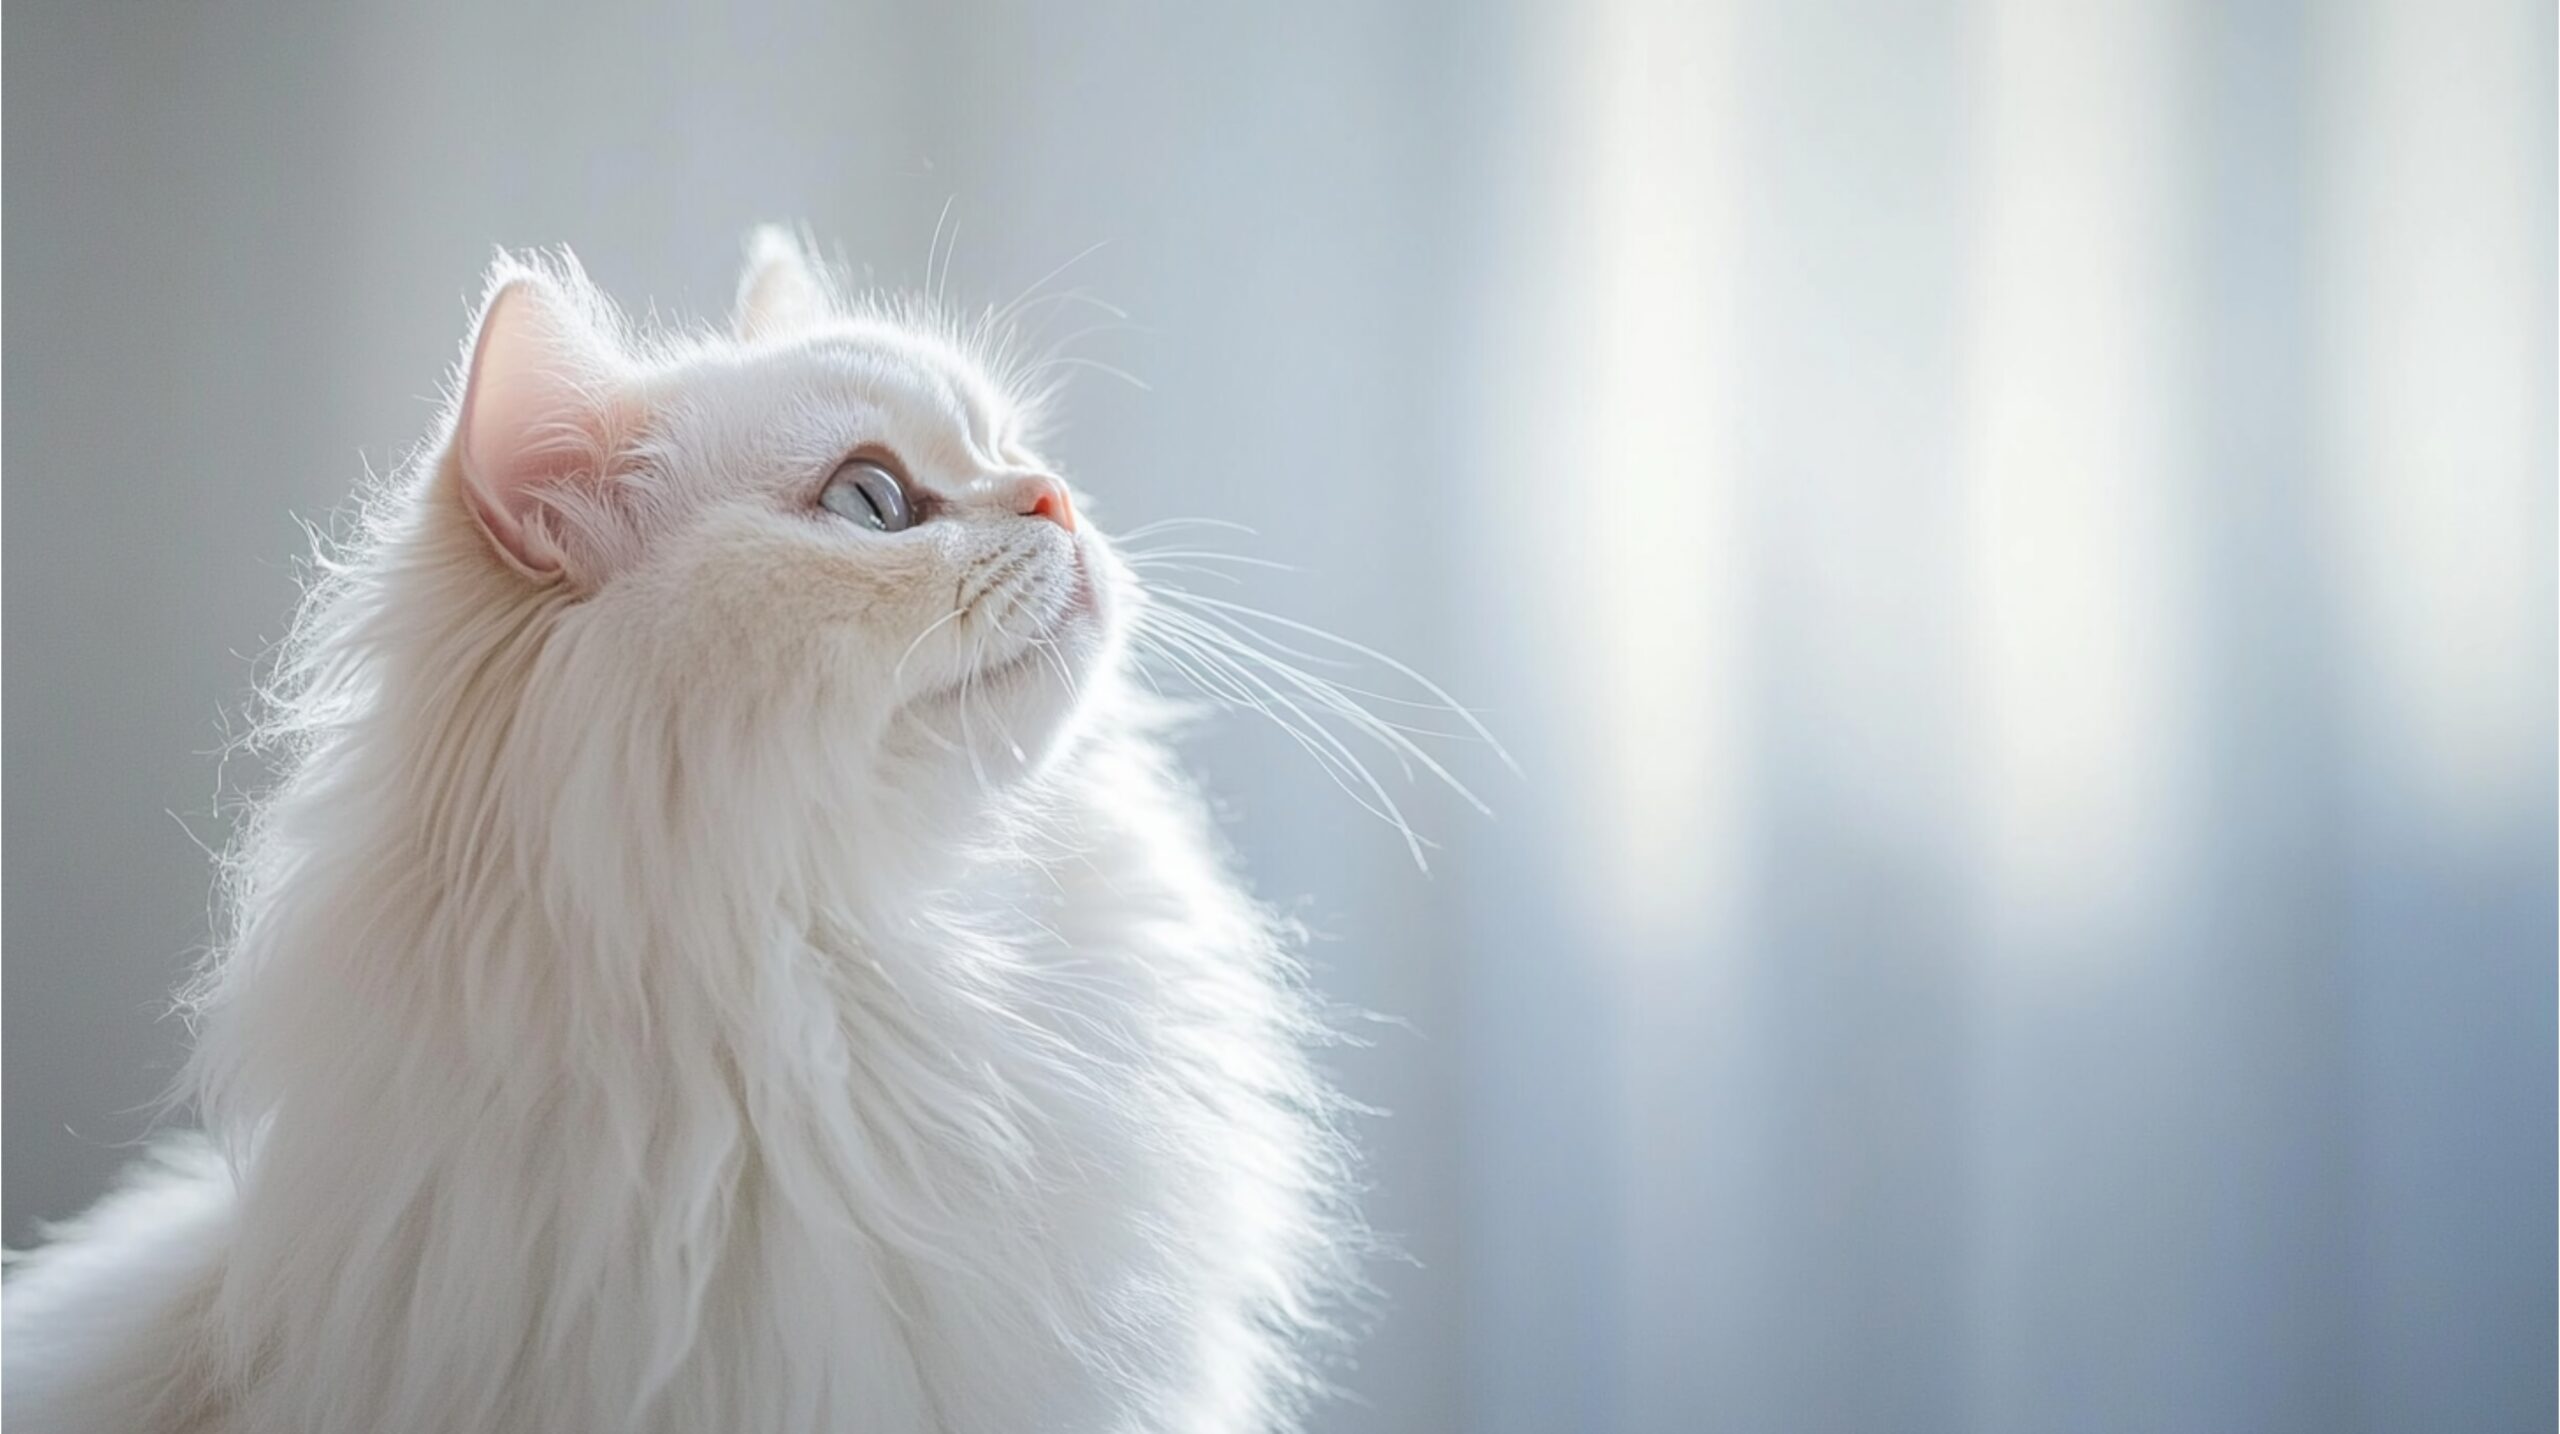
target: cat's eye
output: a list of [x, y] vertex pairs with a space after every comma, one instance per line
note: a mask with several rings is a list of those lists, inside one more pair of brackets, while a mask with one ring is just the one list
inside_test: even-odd
[[896, 532], [909, 527], [913, 520], [913, 511], [903, 482], [886, 465], [868, 458], [854, 458], [837, 467], [820, 493], [820, 504], [832, 513], [878, 532]]

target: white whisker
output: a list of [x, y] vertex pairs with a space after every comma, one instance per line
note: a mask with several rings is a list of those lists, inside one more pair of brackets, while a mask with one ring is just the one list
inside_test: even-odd
[[945, 226], [949, 220], [956, 197], [955, 193], [948, 196], [938, 215], [929, 246], [923, 286], [924, 292], [939, 295], [936, 280], [936, 264], [942, 241]]
[[1421, 765], [1481, 813], [1490, 815], [1490, 807], [1408, 735], [1413, 729], [1376, 716], [1329, 682], [1246, 647], [1231, 648], [1237, 656], [1255, 662], [1314, 701], [1370, 735], [1403, 762], [1407, 760]]
[[1076, 356], [1057, 356], [1038, 361], [1024, 370], [1022, 376], [1026, 380], [1052, 368], [1061, 367], [1091, 370], [1121, 380], [1141, 392], [1152, 392], [1151, 386], [1125, 370], [1097, 360]]
[[1223, 562], [1293, 573], [1300, 571], [1296, 566], [1278, 561], [1208, 549], [1178, 549], [1132, 550], [1123, 547], [1122, 556], [1133, 563], [1167, 558]]
[[966, 607], [956, 607], [921, 630], [909, 644], [893, 668], [891, 686], [894, 690], [902, 685], [904, 667], [922, 643], [934, 632], [943, 626], [964, 616]]
[[[1106, 246], [1110, 242], [1106, 239], [1095, 242], [1036, 279], [1000, 310], [991, 313], [993, 323], [1000, 324], [1013, 317], [1046, 285]], [[1125, 320], [1128, 315], [1115, 311], [1116, 316]]]
[[[1160, 628], [1153, 631], [1157, 652], [1205, 688], [1243, 703], [1274, 721], [1320, 761], [1332, 778], [1363, 807], [1391, 823], [1403, 835], [1418, 866], [1427, 870], [1426, 845], [1387, 790], [1356, 754], [1299, 703], [1235, 659], [1177, 629]], [[1198, 667], [1205, 665], [1226, 680], [1215, 683], [1204, 681]], [[1347, 779], [1354, 775], [1376, 801], [1367, 800]], [[1282, 711], [1297, 720], [1293, 723], [1281, 716]]]
[[[1158, 614], [1165, 622], [1188, 622], [1187, 631], [1287, 678], [1292, 684], [1395, 747], [1405, 746], [1393, 732], [1467, 743], [1480, 741], [1472, 732], [1447, 732], [1379, 716], [1350, 698], [1363, 697], [1432, 712], [1448, 710], [1441, 704], [1422, 703], [1369, 692], [1300, 670], [1251, 645], [1234, 632], [1199, 623], [1181, 614]], [[1412, 754], [1438, 771], [1427, 755], [1414, 748]], [[1442, 774], [1463, 796], [1464, 787]]]
[[1483, 723], [1439, 686], [1408, 665], [1370, 647], [1313, 626], [1230, 601], [1185, 593], [1176, 595], [1191, 603], [1204, 605], [1256, 621], [1267, 622], [1337, 646], [1384, 665], [1419, 686], [1461, 718], [1515, 775], [1521, 775], [1516, 761]]
[[1258, 531], [1246, 525], [1227, 520], [1207, 517], [1171, 517], [1142, 524], [1118, 535], [1118, 541], [1125, 544], [1164, 531], [1185, 527], [1202, 527], [1234, 532], [1250, 536], [1259, 536]]

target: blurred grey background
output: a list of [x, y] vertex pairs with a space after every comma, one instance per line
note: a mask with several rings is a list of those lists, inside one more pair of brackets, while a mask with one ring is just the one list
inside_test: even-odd
[[1373, 1120], [1374, 1217], [1409, 1249], [1325, 1431], [2548, 1430], [2555, 1404], [2554, 24], [2549, 6], [2488, 0], [1425, 3], [1267, 7], [1104, 5], [233, 5], [22, 2], [6, 44], [6, 1231], [80, 1207], [127, 1156], [181, 1047], [165, 996], [209, 933], [207, 844], [226, 838], [214, 754], [290, 604], [300, 531], [423, 433], [491, 246], [569, 243], [626, 303], [716, 313], [751, 221], [803, 219], [884, 283], [919, 283], [945, 206], [954, 297], [1000, 303], [1052, 270], [1132, 315], [1072, 348], [1149, 385], [1080, 379], [1057, 452], [1115, 526], [1200, 514], [1252, 525], [1236, 549], [1297, 564], [1240, 596], [1400, 654], [1484, 709], [1527, 773], [1454, 749], [1499, 819], [1417, 792], [1417, 821], [1442, 843], [1429, 878], [1275, 732], [1231, 720], [1196, 752], [1263, 891], [1313, 924], [1328, 990], [1397, 1019], [1338, 1061]]

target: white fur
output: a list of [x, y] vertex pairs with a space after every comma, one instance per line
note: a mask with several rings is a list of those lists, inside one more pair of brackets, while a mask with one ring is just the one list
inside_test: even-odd
[[[1243, 893], [1160, 738], [1165, 715], [1124, 673], [1127, 633], [1147, 598], [1105, 539], [1003, 509], [1003, 480], [1034, 467], [1021, 401], [948, 329], [841, 304], [787, 241], [762, 238], [733, 335], [632, 335], [566, 260], [501, 262], [490, 298], [523, 284], [595, 325], [607, 371], [581, 378], [593, 465], [540, 509], [589, 565], [542, 578], [503, 562], [461, 488], [454, 407], [423, 461], [370, 498], [363, 536], [314, 588], [274, 686], [271, 723], [289, 767], [235, 852], [231, 935], [197, 991], [194, 1095], [212, 1144], [178, 1149], [14, 1268], [5, 1290], [6, 1422], [22, 1434], [407, 1434], [411, 1431], [1229, 1431], [1287, 1426], [1310, 1383], [1304, 1356], [1353, 1259], [1342, 1150], [1302, 1048], [1315, 1034], [1280, 925]], [[861, 532], [809, 507], [833, 460], [860, 442], [889, 444], [951, 507], [904, 535]]]

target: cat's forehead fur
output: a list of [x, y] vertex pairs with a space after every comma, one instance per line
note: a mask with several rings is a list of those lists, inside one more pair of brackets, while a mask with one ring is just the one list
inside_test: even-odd
[[707, 455], [745, 455], [764, 465], [810, 465], [838, 458], [856, 442], [877, 443], [892, 450], [928, 484], [978, 472], [1029, 466], [1028, 407], [999, 385], [975, 355], [938, 337], [882, 318], [830, 318], [786, 339], [738, 340], [719, 337], [653, 364], [643, 383], [660, 442]]

